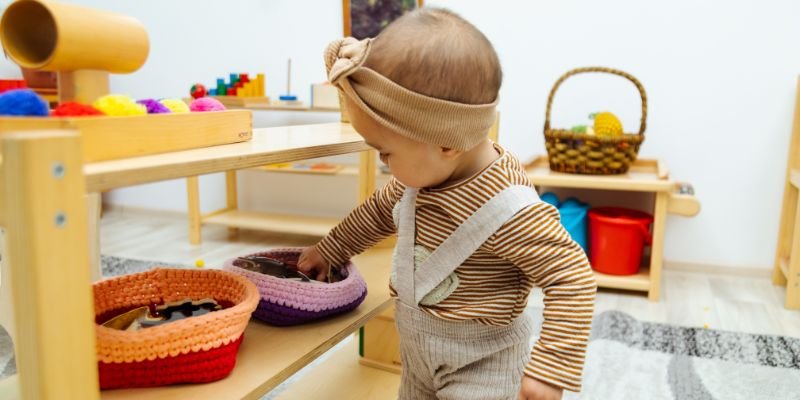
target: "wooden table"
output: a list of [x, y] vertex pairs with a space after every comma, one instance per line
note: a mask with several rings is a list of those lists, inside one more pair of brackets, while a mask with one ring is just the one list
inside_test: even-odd
[[[367, 150], [363, 140], [347, 125], [336, 123], [254, 130], [253, 141], [206, 148], [83, 164], [81, 136], [77, 132], [59, 131], [4, 133], [0, 137], [3, 158], [0, 167], [0, 223], [7, 231], [8, 252], [3, 257], [3, 293], [13, 292], [14, 329], [18, 375], [0, 382], [0, 398], [55, 399], [91, 400], [100, 398], [98, 387], [92, 297], [90, 284], [88, 233], [85, 200], [86, 193], [163, 180]], [[274, 328], [254, 322], [249, 325], [239, 356], [239, 364], [229, 378], [212, 384], [141, 390], [106, 391], [101, 394], [106, 398], [257, 398], [359, 327], [388, 305], [389, 251], [378, 249], [356, 258], [371, 289], [367, 299], [355, 312], [322, 322], [294, 328]]]

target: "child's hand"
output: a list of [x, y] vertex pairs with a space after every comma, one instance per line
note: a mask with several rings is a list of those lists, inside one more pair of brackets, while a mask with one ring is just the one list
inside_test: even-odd
[[518, 400], [558, 400], [562, 399], [563, 390], [525, 375], [523, 377], [520, 392], [518, 396]]
[[311, 277], [314, 276], [317, 281], [326, 281], [330, 267], [316, 248], [312, 246], [306, 248], [302, 251], [298, 260], [297, 267], [299, 271]]

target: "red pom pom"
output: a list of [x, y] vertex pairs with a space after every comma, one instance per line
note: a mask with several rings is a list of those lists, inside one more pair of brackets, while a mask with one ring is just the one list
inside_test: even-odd
[[71, 101], [60, 104], [57, 108], [52, 111], [51, 115], [55, 117], [82, 116], [105, 115], [103, 112], [89, 105], [84, 104], [77, 102]]

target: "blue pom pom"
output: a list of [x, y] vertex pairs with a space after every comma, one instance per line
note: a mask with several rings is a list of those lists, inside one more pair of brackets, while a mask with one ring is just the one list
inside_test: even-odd
[[16, 90], [10, 90], [0, 94], [0, 115], [23, 116], [49, 116], [49, 108], [47, 103], [33, 91], [29, 89], [18, 89]]

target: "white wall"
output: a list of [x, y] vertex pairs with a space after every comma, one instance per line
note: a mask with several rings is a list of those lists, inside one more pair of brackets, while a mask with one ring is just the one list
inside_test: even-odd
[[[800, 37], [800, 24], [796, 24], [800, 3], [790, 0], [763, 2], [737, 0], [648, 2], [629, 0], [536, 2], [457, 0], [428, 0], [425, 5], [449, 7], [473, 22], [496, 44], [506, 74], [501, 95], [501, 142], [524, 159], [543, 152], [542, 129], [546, 97], [554, 80], [571, 67], [597, 64], [621, 68], [641, 79], [649, 96], [649, 129], [641, 154], [666, 160], [675, 178], [692, 182], [704, 206], [701, 214], [692, 219], [671, 216], [667, 227], [666, 259], [740, 267], [770, 267], [774, 251], [795, 88], [800, 61], [795, 38]], [[267, 71], [267, 90], [272, 97], [282, 92], [286, 57], [293, 57], [294, 88], [304, 88], [325, 78], [320, 53], [326, 43], [341, 34], [340, 1], [242, 1], [209, 3], [200, 1], [140, 2], [108, 2], [86, 0], [77, 2], [127, 13], [143, 21], [151, 34], [152, 50], [148, 63], [134, 75], [112, 77], [112, 89], [139, 97], [181, 96], [194, 81], [212, 82], [214, 77], [230, 71]], [[592, 76], [569, 79], [555, 100], [553, 124], [564, 127], [586, 121], [587, 113], [607, 108], [621, 116], [626, 129], [638, 126], [638, 100], [634, 87], [619, 79]], [[320, 208], [291, 200], [285, 189], [285, 176], [241, 176], [241, 203], [256, 208], [290, 208], [300, 203], [297, 212], [341, 215], [351, 202], [345, 194]], [[185, 210], [183, 182], [115, 192], [112, 202]], [[259, 113], [256, 126], [332, 120], [336, 117]], [[223, 198], [219, 177], [202, 180], [204, 210], [221, 205]], [[354, 188], [354, 183], [343, 179], [325, 188], [328, 193]], [[314, 196], [318, 181], [309, 180], [309, 192], [295, 190], [297, 198]], [[271, 187], [284, 195], [278, 203], [265, 199]], [[0, 65], [4, 77], [17, 72], [7, 61]], [[222, 19], [236, 9], [236, 18]]]

